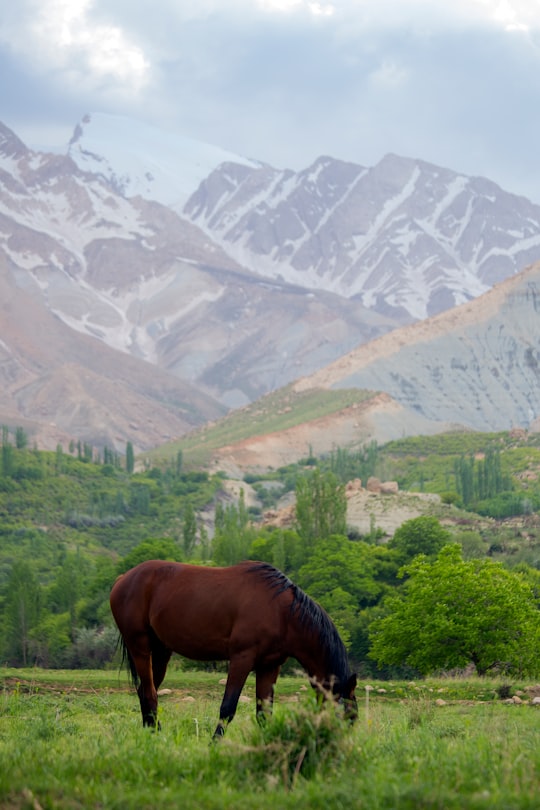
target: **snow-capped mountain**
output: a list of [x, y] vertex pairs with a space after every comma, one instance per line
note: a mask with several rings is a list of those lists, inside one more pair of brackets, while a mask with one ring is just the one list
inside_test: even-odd
[[271, 278], [280, 278], [311, 289], [324, 289], [345, 297], [359, 299], [366, 307], [405, 321], [422, 319], [476, 297], [540, 257], [540, 206], [508, 193], [484, 178], [472, 178], [417, 160], [388, 155], [372, 169], [324, 157], [302, 172], [280, 171], [268, 167], [222, 166], [214, 171], [187, 203], [184, 213], [210, 235], [236, 261], [258, 273]]
[[418, 160], [388, 155], [371, 169], [324, 156], [303, 171], [281, 170], [122, 117], [92, 113], [77, 126], [68, 151], [81, 170], [105, 176], [124, 197], [140, 196], [165, 204], [196, 225], [237, 264], [262, 277], [359, 301], [365, 307], [403, 323], [421, 319], [471, 300], [540, 257], [540, 207], [523, 198], [508, 193], [487, 179], [470, 177]]
[[[151, 130], [123, 120], [91, 116], [78, 127], [67, 154], [45, 154], [28, 149], [13, 132], [0, 124], [0, 281], [14, 313], [32, 313], [30, 324], [21, 317], [0, 320], [0, 413], [51, 422], [82, 439], [85, 423], [92, 425], [88, 439], [106, 436], [114, 443], [136, 429], [140, 449], [222, 412], [223, 408], [241, 406], [272, 390], [317, 371], [353, 349], [397, 328], [471, 300], [540, 258], [540, 206], [505, 192], [485, 179], [467, 177], [420, 161], [388, 156], [371, 169], [324, 157], [302, 172], [282, 171], [190, 142], [176, 158], [172, 141], [167, 148]], [[107, 404], [125, 400], [125, 414], [106, 430]], [[56, 336], [54, 361], [46, 350], [49, 333]], [[47, 405], [56, 389], [65, 392], [56, 408]], [[72, 368], [67, 380], [59, 381], [64, 363]], [[31, 330], [43, 321], [44, 341]], [[169, 417], [176, 406], [182, 410], [181, 420]], [[141, 378], [149, 379], [142, 403]], [[71, 345], [63, 353], [58, 347], [66, 339]], [[87, 405], [65, 404], [80, 397]], [[181, 214], [174, 209], [188, 195]], [[100, 367], [108, 371], [100, 387]], [[88, 381], [86, 387], [73, 384], [82, 378]]]
[[189, 197], [206, 177], [222, 163], [231, 162], [253, 168], [262, 165], [217, 147], [153, 127], [126, 117], [107, 114], [86, 115], [76, 127], [68, 148], [68, 154], [82, 171], [103, 176], [124, 196], [131, 197], [138, 195], [158, 202], [180, 211]]

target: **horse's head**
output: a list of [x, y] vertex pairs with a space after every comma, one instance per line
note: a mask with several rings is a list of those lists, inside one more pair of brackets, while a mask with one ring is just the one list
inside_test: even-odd
[[356, 673], [353, 673], [344, 684], [341, 684], [338, 690], [338, 701], [340, 705], [343, 705], [345, 718], [352, 724], [358, 717], [358, 709], [355, 691], [357, 683], [357, 677]]
[[355, 691], [357, 684], [357, 676], [354, 672], [347, 680], [341, 682], [334, 678], [329, 681], [320, 681], [314, 677], [310, 678], [311, 685], [318, 693], [322, 700], [332, 699], [339, 705], [343, 707], [345, 719], [352, 723], [358, 718], [358, 709]]

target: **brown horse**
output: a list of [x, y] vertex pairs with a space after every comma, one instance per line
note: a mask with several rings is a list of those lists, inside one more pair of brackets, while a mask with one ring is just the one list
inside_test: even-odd
[[153, 560], [140, 564], [119, 577], [112, 588], [110, 602], [113, 615], [120, 631], [123, 650], [138, 692], [144, 725], [155, 727], [158, 703], [157, 690], [164, 679], [171, 652], [199, 661], [229, 660], [228, 676], [214, 737], [223, 736], [226, 724], [234, 718], [240, 694], [250, 671], [256, 673], [256, 708], [258, 720], [272, 705], [274, 686], [281, 666], [288, 657], [295, 657], [307, 672], [313, 686], [323, 694], [330, 692], [344, 705], [345, 716], [352, 720], [358, 715], [355, 695], [356, 675], [350, 672], [345, 648], [337, 630], [326, 612], [287, 577], [269, 564], [250, 561], [226, 568], [208, 567]]

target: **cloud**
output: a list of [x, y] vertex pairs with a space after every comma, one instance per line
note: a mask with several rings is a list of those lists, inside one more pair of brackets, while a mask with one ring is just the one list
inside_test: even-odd
[[89, 89], [105, 79], [118, 83], [128, 92], [138, 91], [146, 82], [149, 65], [142, 48], [127, 37], [121, 26], [92, 18], [93, 0], [47, 0], [36, 5], [27, 4], [27, 14], [17, 19], [12, 18], [8, 26], [9, 36], [3, 35], [4, 43], [29, 66], [38, 71], [44, 70], [59, 77], [69, 86], [82, 84]]
[[276, 165], [302, 169], [321, 153], [371, 166], [388, 151], [425, 159], [470, 174], [484, 174], [510, 189], [535, 193], [536, 134], [540, 125], [540, 19], [537, 0], [347, 0], [198, 0], [194, 3], [171, 0], [125, 0], [20, 0], [3, 8], [0, 50], [3, 85], [3, 121], [37, 143], [36, 132], [57, 132], [60, 123], [71, 130], [84, 112], [101, 111], [129, 115]]

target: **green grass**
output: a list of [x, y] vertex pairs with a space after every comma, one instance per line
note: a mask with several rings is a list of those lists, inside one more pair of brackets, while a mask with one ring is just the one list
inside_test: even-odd
[[[241, 808], [363, 808], [371, 810], [465, 810], [530, 810], [537, 807], [540, 776], [540, 708], [530, 705], [508, 705], [494, 697], [500, 682], [473, 679], [384, 684], [372, 682], [370, 692], [359, 684], [360, 716], [352, 730], [338, 721], [334, 712], [316, 713], [310, 690], [304, 691], [305, 678], [280, 678], [274, 717], [262, 730], [254, 721], [253, 679], [244, 692], [251, 701], [242, 704], [222, 743], [210, 745], [222, 691], [219, 673], [183, 672], [174, 668], [164, 685], [173, 691], [160, 699], [161, 733], [153, 733], [141, 726], [137, 697], [117, 672], [52, 672], [33, 670], [0, 670], [3, 686], [0, 697], [0, 808], [67, 808]], [[446, 702], [442, 707], [434, 702], [442, 696]]]

